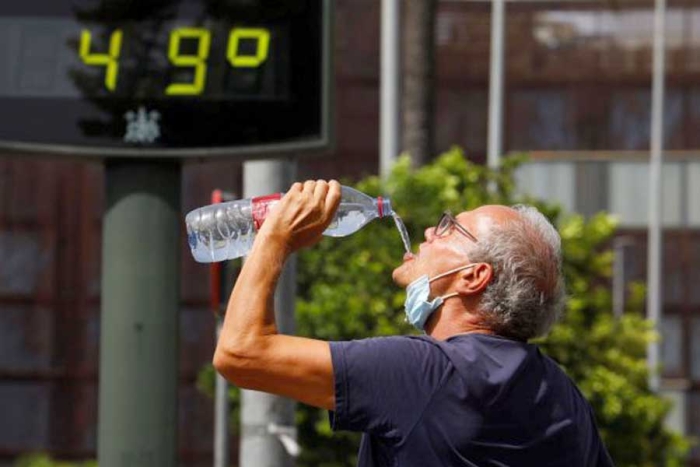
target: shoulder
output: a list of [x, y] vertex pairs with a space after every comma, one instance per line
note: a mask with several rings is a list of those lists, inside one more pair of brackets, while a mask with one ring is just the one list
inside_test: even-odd
[[330, 343], [336, 400], [336, 412], [333, 418], [334, 428], [362, 431], [394, 437], [409, 430], [431, 398], [453, 372], [451, 362], [444, 354], [435, 340], [416, 336], [393, 336]]
[[421, 360], [429, 358], [447, 360], [439, 341], [425, 336], [391, 336], [387, 337], [378, 337], [347, 341], [330, 341], [331, 352], [334, 357], [360, 355], [365, 358], [384, 360], [399, 358], [404, 360], [410, 358]]
[[429, 337], [415, 336], [392, 336], [330, 343], [333, 370], [337, 381], [346, 380], [371, 378], [377, 381], [400, 381], [404, 383], [432, 387], [439, 385], [445, 375], [452, 372], [452, 362], [441, 349], [439, 342]]

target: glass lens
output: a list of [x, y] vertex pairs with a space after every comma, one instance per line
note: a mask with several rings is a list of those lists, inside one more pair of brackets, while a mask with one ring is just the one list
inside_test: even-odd
[[435, 229], [435, 235], [439, 237], [444, 235], [449, 232], [452, 225], [452, 222], [448, 214], [444, 213]]

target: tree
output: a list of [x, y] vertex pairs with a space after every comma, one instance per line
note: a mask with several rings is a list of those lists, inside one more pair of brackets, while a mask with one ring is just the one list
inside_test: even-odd
[[402, 149], [411, 155], [414, 167], [420, 167], [428, 162], [434, 153], [435, 64], [435, 27], [437, 0], [410, 0], [405, 2], [406, 8], [404, 28], [404, 67]]

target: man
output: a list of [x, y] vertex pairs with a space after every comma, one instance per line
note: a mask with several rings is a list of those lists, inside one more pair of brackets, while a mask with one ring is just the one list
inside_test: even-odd
[[487, 206], [452, 217], [447, 212], [436, 226], [428, 229], [417, 254], [408, 254], [393, 274], [394, 282], [407, 289], [406, 318], [427, 335], [368, 339], [348, 342], [328, 342], [278, 334], [274, 319], [273, 293], [285, 260], [293, 251], [316, 244], [332, 219], [340, 201], [340, 186], [336, 181], [296, 183], [265, 219], [233, 290], [214, 359], [215, 369], [239, 387], [274, 393], [331, 411], [333, 428], [364, 432], [358, 464], [362, 466], [604, 466], [613, 465], [598, 433], [591, 408], [568, 377], [526, 340], [546, 333], [556, 319], [564, 299], [559, 234], [535, 208]]

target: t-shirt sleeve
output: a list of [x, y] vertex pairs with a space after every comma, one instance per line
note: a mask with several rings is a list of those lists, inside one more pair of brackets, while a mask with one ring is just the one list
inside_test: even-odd
[[433, 395], [443, 383], [451, 364], [435, 344], [426, 339], [406, 337], [385, 337], [343, 342], [331, 342], [330, 346], [335, 380], [335, 412], [331, 412], [331, 423], [334, 430], [362, 431], [385, 437], [400, 437], [406, 435], [418, 420]]

